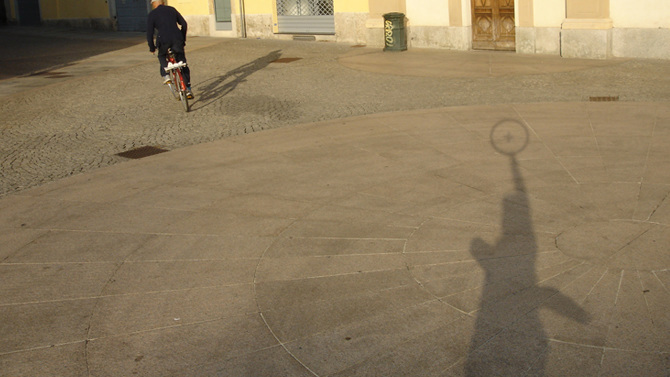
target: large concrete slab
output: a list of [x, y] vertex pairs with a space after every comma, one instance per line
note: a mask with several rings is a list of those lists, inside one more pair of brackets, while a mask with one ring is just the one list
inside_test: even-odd
[[141, 376], [359, 376], [566, 376], [667, 376], [670, 369], [670, 239], [669, 120], [670, 103], [571, 102], [457, 107], [381, 114], [300, 125], [193, 146], [59, 180], [0, 198], [0, 369], [3, 375]]

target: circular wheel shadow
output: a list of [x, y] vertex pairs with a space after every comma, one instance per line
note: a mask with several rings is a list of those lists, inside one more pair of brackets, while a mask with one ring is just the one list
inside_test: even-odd
[[525, 149], [529, 142], [529, 135], [528, 128], [518, 120], [512, 119], [503, 119], [493, 126], [490, 133], [490, 138], [491, 144], [496, 151], [507, 156], [513, 157]]

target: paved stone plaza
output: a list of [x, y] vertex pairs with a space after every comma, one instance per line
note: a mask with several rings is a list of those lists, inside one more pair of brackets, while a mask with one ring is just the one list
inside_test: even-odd
[[[15, 376], [670, 376], [670, 87], [669, 62], [646, 60], [586, 61], [510, 54], [421, 50], [393, 53], [330, 43], [192, 38], [188, 58], [194, 72], [194, 111], [185, 114], [158, 81], [156, 62], [142, 43], [73, 62], [38, 75], [14, 77], [2, 81], [0, 237], [0, 375]], [[134, 161], [115, 154], [147, 145], [170, 151]], [[619, 97], [617, 102], [590, 102], [589, 97]], [[272, 61], [300, 57], [288, 64]]]

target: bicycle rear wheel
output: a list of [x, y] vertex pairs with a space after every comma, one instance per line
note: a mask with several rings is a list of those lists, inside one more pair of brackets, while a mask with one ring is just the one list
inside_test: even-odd
[[185, 112], [189, 112], [190, 108], [189, 107], [188, 99], [186, 91], [186, 86], [183, 80], [183, 75], [182, 77], [181, 69], [179, 69], [176, 74], [177, 78], [177, 82], [179, 93], [179, 97], [180, 99]]
[[180, 98], [179, 93], [179, 84], [177, 76], [174, 71], [175, 70], [170, 70], [169, 73], [170, 78], [171, 82], [168, 85], [174, 98], [177, 100], [181, 99]]

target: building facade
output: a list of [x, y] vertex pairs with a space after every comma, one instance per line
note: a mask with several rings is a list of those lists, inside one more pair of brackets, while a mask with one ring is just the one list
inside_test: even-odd
[[[168, 4], [177, 8], [189, 22], [189, 33], [193, 35], [231, 37], [272, 38], [288, 39], [298, 37], [380, 47], [384, 45], [384, 14], [394, 12], [404, 13], [408, 48], [440, 48], [458, 50], [484, 49], [515, 51], [519, 53], [558, 55], [565, 57], [605, 59], [615, 57], [626, 57], [670, 59], [670, 1], [665, 0], [373, 0], [167, 0]], [[9, 20], [34, 19], [36, 7], [43, 23], [65, 22], [127, 30], [143, 30], [142, 22], [149, 8], [149, 0], [0, 0], [5, 2]]]

